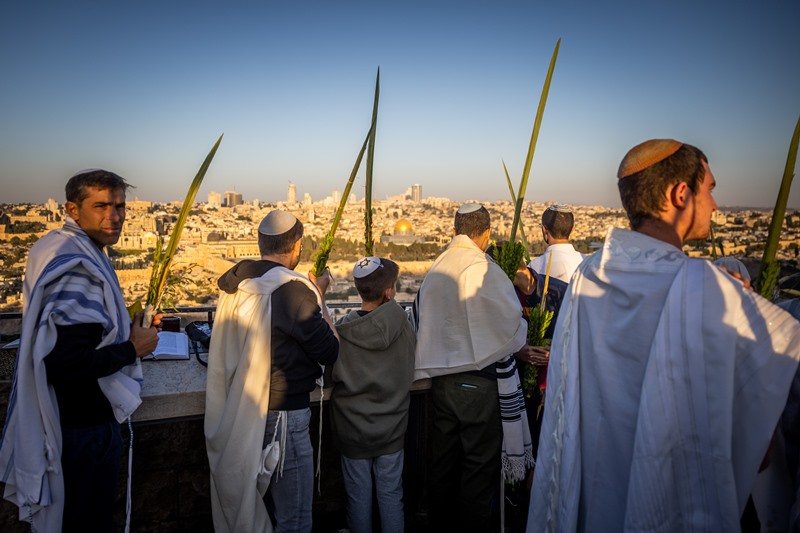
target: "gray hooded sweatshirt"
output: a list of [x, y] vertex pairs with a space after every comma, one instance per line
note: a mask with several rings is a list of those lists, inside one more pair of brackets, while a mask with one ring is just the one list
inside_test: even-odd
[[363, 317], [355, 310], [338, 321], [337, 330], [340, 336], [339, 358], [333, 367], [333, 390], [331, 400], [331, 416], [334, 437], [343, 455], [355, 459], [370, 458], [397, 452], [403, 448], [408, 419], [409, 393], [414, 371], [415, 333], [405, 311], [391, 299]]

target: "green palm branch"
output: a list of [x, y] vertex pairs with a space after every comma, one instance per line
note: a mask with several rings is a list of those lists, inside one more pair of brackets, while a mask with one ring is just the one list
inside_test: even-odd
[[370, 139], [372, 134], [372, 128], [370, 128], [359, 152], [345, 187], [344, 192], [341, 198], [330, 229], [321, 242], [314, 257], [314, 264], [313, 271], [315, 276], [320, 276], [325, 270], [333, 244], [335, 235], [354, 181]]
[[498, 259], [498, 263], [511, 280], [513, 280], [521, 259], [525, 253], [524, 245], [516, 241], [516, 231], [520, 224], [520, 219], [524, 203], [524, 199], [536, 146], [553, 74], [559, 51], [561, 39], [559, 38], [556, 43], [551, 58], [538, 105], [528, 150], [518, 192], [516, 196], [514, 216], [508, 246], [504, 246]]
[[767, 240], [761, 262], [761, 269], [755, 286], [760, 295], [768, 299], [772, 299], [778, 279], [780, 267], [775, 258], [780, 238], [781, 231], [785, 215], [789, 194], [791, 188], [800, 140], [800, 118], [799, 116], [790, 144], [786, 164], [770, 225]]
[[184, 200], [178, 217], [171, 234], [166, 248], [163, 247], [163, 238], [159, 236], [153, 258], [153, 266], [146, 300], [145, 315], [143, 321], [143, 326], [148, 327], [152, 321], [153, 316], [160, 305], [168, 282], [170, 268], [178, 247], [183, 229], [190, 210], [194, 204], [195, 197], [221, 142], [224, 135], [220, 135], [201, 165], [189, 188]]
[[378, 68], [376, 78], [372, 116], [371, 136], [369, 138], [369, 146], [367, 154], [366, 171], [365, 204], [365, 256], [373, 256], [372, 216], [372, 189], [373, 177], [374, 153], [377, 125], [377, 118], [380, 90], [380, 68]]

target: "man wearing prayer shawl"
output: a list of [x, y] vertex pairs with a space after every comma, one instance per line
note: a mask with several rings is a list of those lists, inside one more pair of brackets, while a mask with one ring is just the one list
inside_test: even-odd
[[484, 252], [489, 245], [490, 219], [488, 211], [478, 204], [465, 204], [455, 215], [455, 237], [432, 265], [421, 286], [415, 303], [418, 335], [415, 359], [415, 378], [432, 377], [431, 396], [433, 410], [432, 447], [432, 462], [430, 474], [431, 524], [433, 530], [490, 531], [491, 499], [501, 480], [501, 464], [505, 479], [522, 479], [532, 462], [531, 447], [522, 394], [512, 354], [526, 346], [527, 326], [512, 284], [503, 271]]
[[66, 184], [66, 223], [37, 241], [29, 252], [23, 291], [23, 321], [17, 364], [0, 451], [0, 472], [6, 485], [4, 497], [20, 506], [20, 519], [30, 522], [34, 531], [110, 531], [122, 445], [119, 425], [142, 403], [139, 396], [142, 374], [139, 359], [154, 350], [158, 341], [155, 328], [140, 328], [141, 316], [131, 325], [116, 275], [102, 248], [117, 243], [125, 218], [125, 192], [129, 186], [122, 177], [104, 170], [92, 169], [75, 174]]
[[633, 231], [610, 228], [602, 249], [583, 261], [571, 280], [555, 330], [548, 376], [548, 390], [528, 522], [528, 531], [735, 531], [783, 407], [800, 355], [800, 325], [784, 311], [744, 287], [740, 281], [706, 260], [688, 258], [680, 249], [687, 239], [706, 239], [716, 204], [711, 194], [716, 182], [703, 153], [696, 148], [673, 140], [649, 140], [631, 149], [622, 161], [618, 174], [620, 195]]
[[309, 432], [310, 409], [309, 396], [322, 372], [321, 364], [333, 364], [338, 356], [338, 338], [323, 298], [331, 279], [328, 271], [316, 278], [310, 273], [311, 280], [295, 272], [302, 248], [303, 224], [287, 211], [274, 210], [265, 216], [258, 228], [260, 260], [243, 260], [222, 275], [218, 283], [221, 290], [209, 352], [204, 429], [211, 476], [210, 491], [213, 522], [216, 531], [270, 532], [273, 528], [267, 506], [278, 531], [310, 531], [312, 526], [313, 456]]

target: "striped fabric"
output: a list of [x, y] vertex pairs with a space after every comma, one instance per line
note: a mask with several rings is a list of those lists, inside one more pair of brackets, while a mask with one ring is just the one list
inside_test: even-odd
[[525, 478], [526, 470], [534, 465], [530, 432], [528, 424], [521, 384], [518, 376], [515, 358], [510, 355], [496, 363], [500, 409], [503, 433], [502, 462], [503, 479], [510, 482], [518, 481]]
[[[116, 276], [107, 257], [70, 218], [62, 228], [51, 232], [37, 242], [30, 251], [24, 284], [23, 317], [14, 381], [9, 399], [7, 421], [0, 444], [0, 481], [7, 483], [4, 497], [20, 507], [21, 516], [31, 522], [35, 530], [54, 531], [60, 528], [64, 499], [60, 459], [62, 442], [57, 403], [53, 389], [48, 385], [44, 360], [56, 344], [57, 326], [84, 323], [100, 323], [105, 332], [97, 348], [126, 341], [130, 333], [130, 322]], [[116, 419], [121, 422], [128, 418], [141, 403], [140, 394], [142, 377], [141, 366], [137, 359], [136, 363], [98, 381], [100, 388], [109, 400]]]

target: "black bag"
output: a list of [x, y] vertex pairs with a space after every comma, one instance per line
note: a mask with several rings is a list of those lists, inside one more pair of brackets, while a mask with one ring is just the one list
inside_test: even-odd
[[209, 348], [212, 330], [212, 323], [205, 321], [194, 321], [187, 324], [184, 329], [186, 334], [192, 342], [192, 347], [198, 361], [202, 366], [207, 366], [207, 360], [203, 360], [200, 356], [201, 351], [207, 354]]

